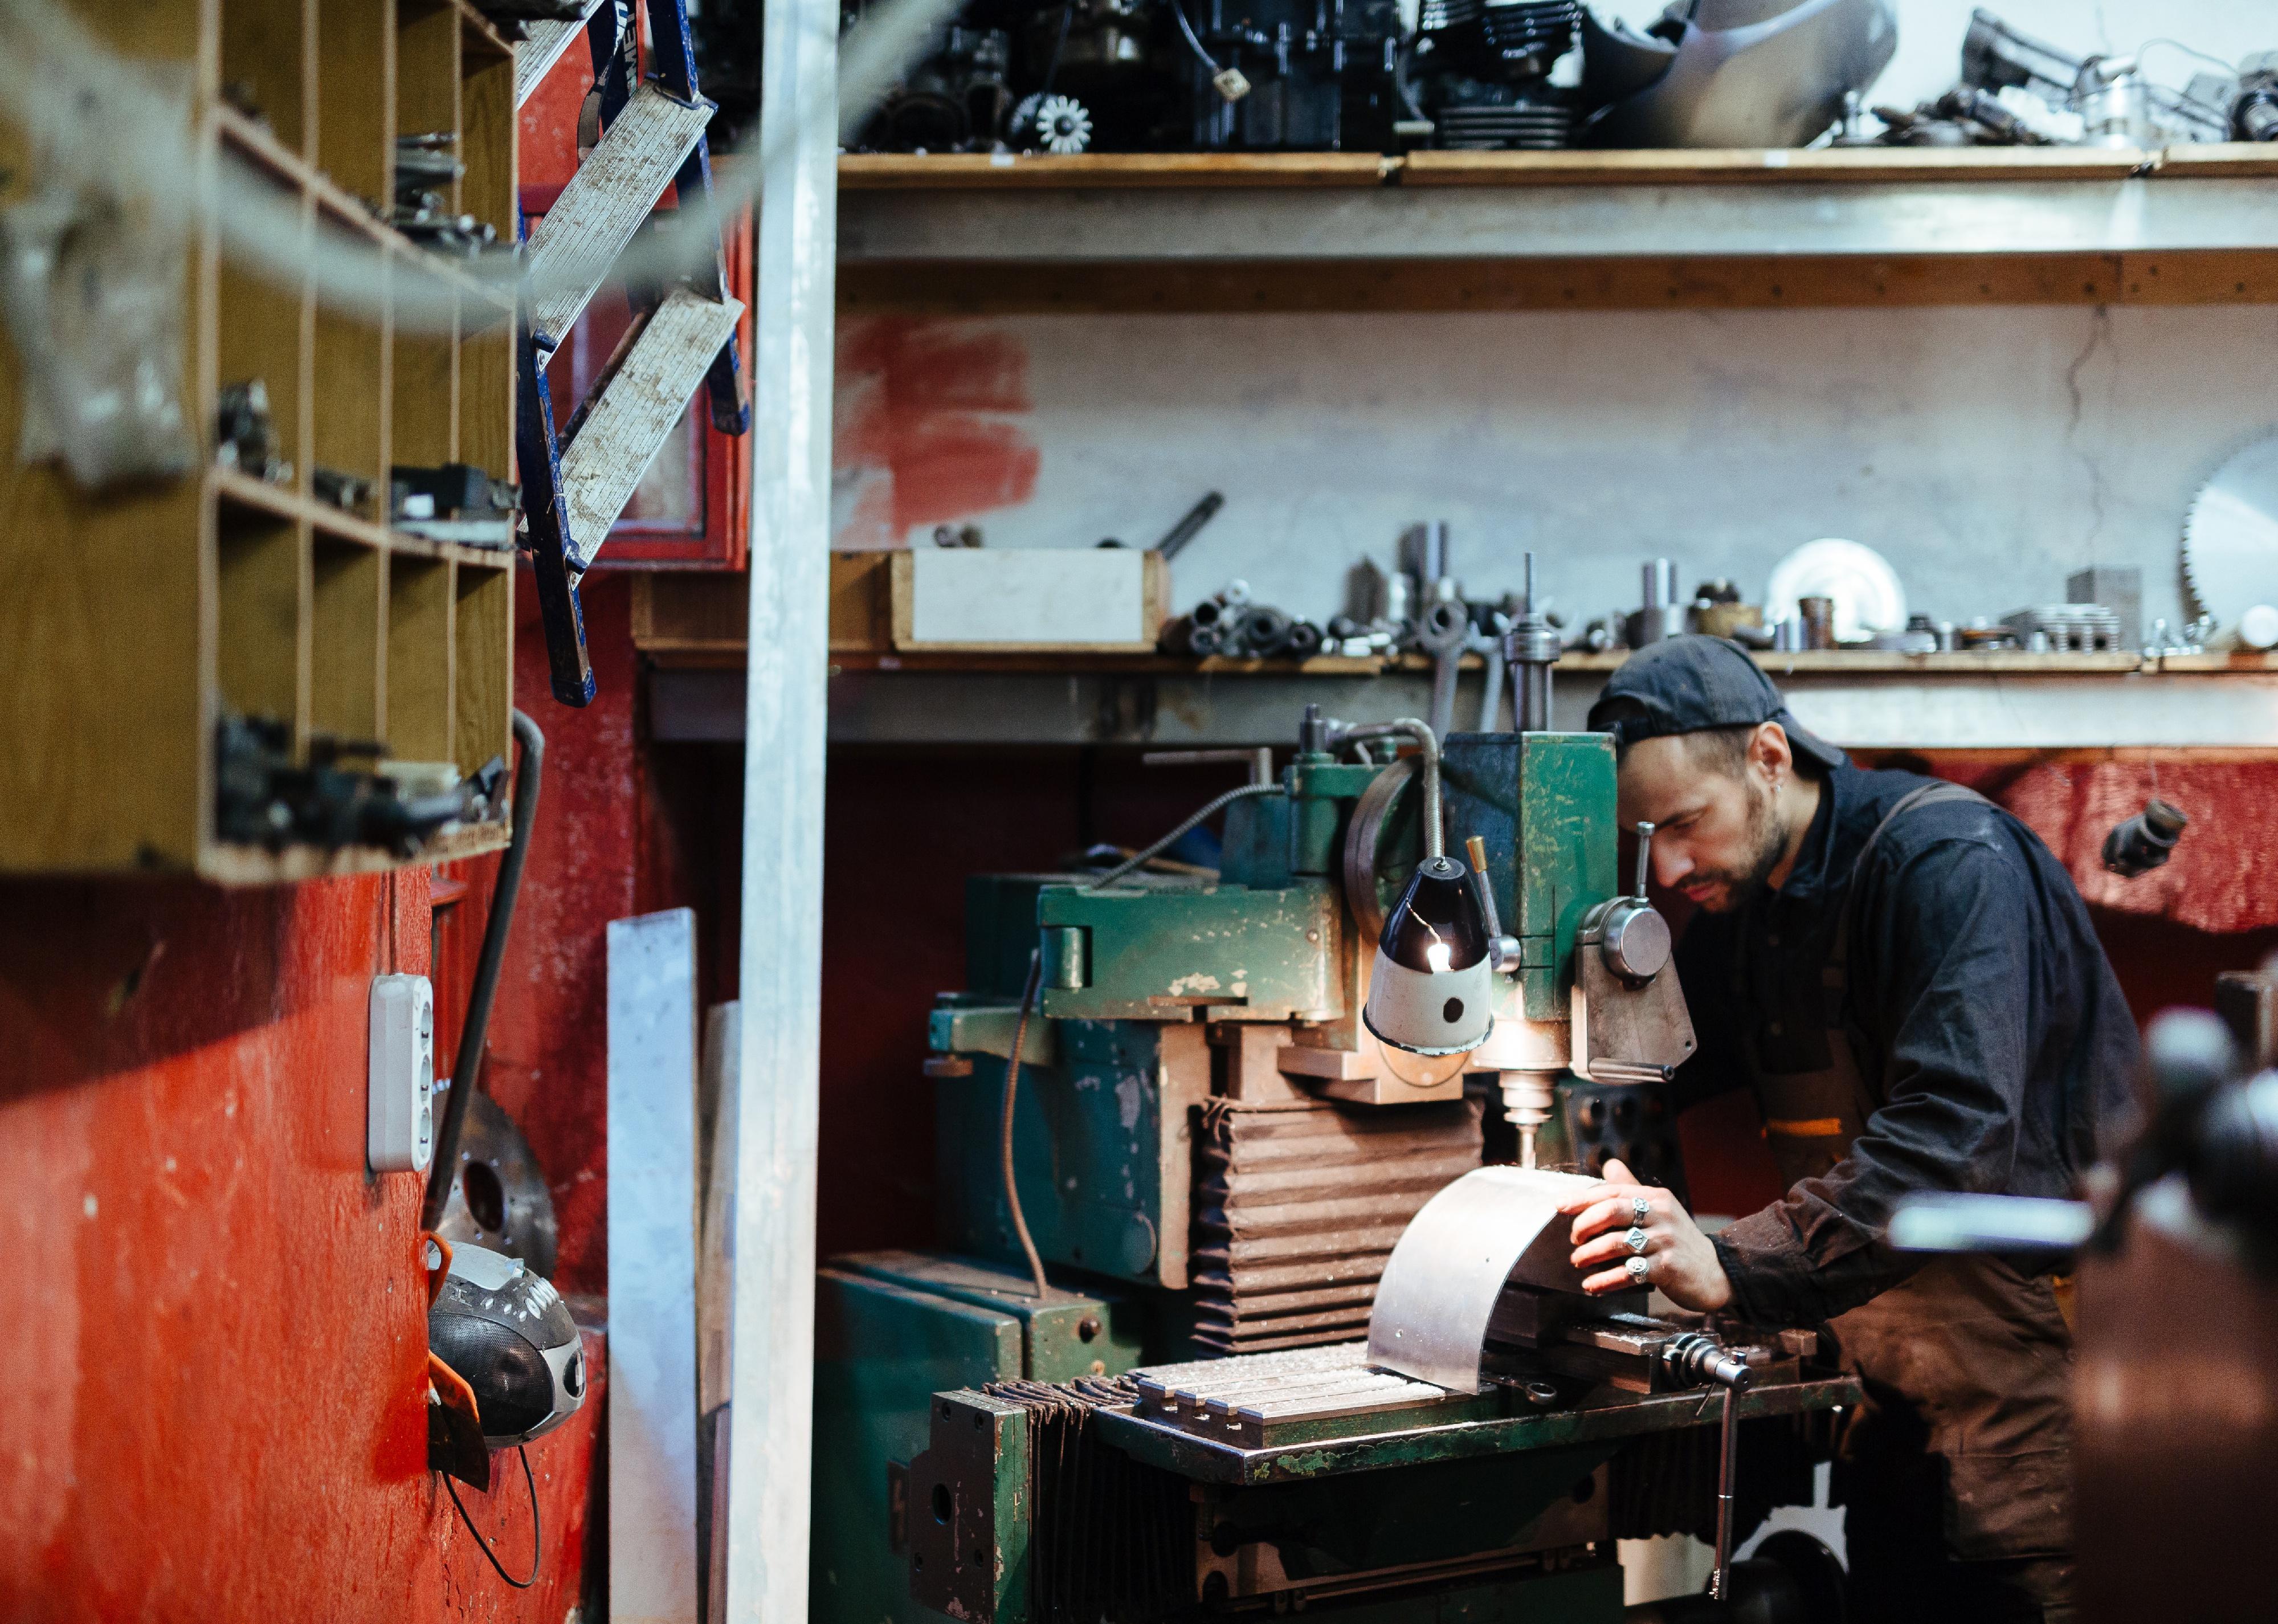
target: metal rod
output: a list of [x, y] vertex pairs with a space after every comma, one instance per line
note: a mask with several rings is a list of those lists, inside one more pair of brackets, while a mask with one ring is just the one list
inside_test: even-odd
[[499, 869], [455, 1064], [422, 1204], [421, 1228], [432, 1230], [441, 1222], [454, 1181], [464, 1119], [478, 1082], [489, 1018], [528, 852], [539, 795], [545, 749], [544, 737], [531, 718], [517, 709], [511, 713], [511, 731], [520, 747], [520, 760], [515, 772], [510, 842]]
[[1033, 950], [1008, 1061], [1000, 1116], [1000, 1173], [1003, 1191], [1015, 1233], [1032, 1275], [1035, 1297], [1041, 1302], [1049, 1295], [1045, 1272], [1024, 1214], [1016, 1184], [1014, 1153], [1014, 1122], [1018, 1086], [1025, 1038], [1041, 980], [1041, 949]]
[[1637, 850], [1634, 885], [1632, 894], [1639, 901], [1647, 900], [1650, 871], [1650, 850], [1655, 826], [1652, 822], [1641, 821], [1635, 825]]
[[1372, 739], [1404, 735], [1417, 741], [1422, 759], [1424, 783], [1424, 830], [1425, 853], [1426, 860], [1444, 856], [1444, 835], [1441, 823], [1441, 793], [1439, 739], [1431, 726], [1416, 718], [1403, 718], [1387, 723], [1359, 725], [1346, 730], [1338, 737], [1338, 746]]
[[1215, 515], [1224, 504], [1223, 494], [1214, 491], [1206, 494], [1158, 542], [1155, 548], [1166, 562], [1172, 560]]
[[1720, 1453], [1716, 1551], [1711, 1584], [1711, 1598], [1721, 1603], [1730, 1601], [1730, 1578], [1735, 1496], [1737, 1444], [1736, 1390], [1728, 1386], [1724, 1389], [1720, 1431]]

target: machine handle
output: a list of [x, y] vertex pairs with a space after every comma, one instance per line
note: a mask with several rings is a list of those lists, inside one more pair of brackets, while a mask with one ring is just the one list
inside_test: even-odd
[[1638, 842], [1633, 896], [1640, 902], [1647, 900], [1650, 868], [1650, 847], [1655, 826], [1653, 823], [1641, 821], [1634, 826]]

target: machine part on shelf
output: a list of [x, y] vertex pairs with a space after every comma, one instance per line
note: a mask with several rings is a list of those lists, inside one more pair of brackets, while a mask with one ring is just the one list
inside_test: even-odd
[[371, 480], [355, 474], [318, 464], [312, 469], [311, 490], [317, 499], [346, 512], [364, 515], [374, 488]]
[[1162, 537], [1154, 548], [1166, 563], [1173, 560], [1222, 508], [1225, 500], [1221, 493], [1212, 491], [1205, 494]]
[[1201, 150], [1389, 150], [1400, 103], [1397, 72], [1403, 34], [1400, 11], [1394, 0], [1166, 0], [1189, 46], [1187, 141]]
[[2125, 878], [2135, 878], [2167, 863], [2190, 819], [2182, 809], [2157, 797], [2148, 800], [2142, 812], [2115, 825], [2108, 833], [2101, 848], [2105, 869]]
[[463, 176], [456, 131], [446, 130], [401, 134], [396, 137], [393, 203], [385, 216], [388, 224], [424, 246], [440, 252], [473, 257], [495, 243], [496, 233], [491, 226], [470, 214], [449, 212], [449, 188]]
[[[2107, 606], [2086, 601], [2021, 609], [2004, 617], [2003, 623], [2028, 647], [2045, 647], [2048, 651], [2068, 654], [2117, 651], [2124, 647], [2119, 615]], [[2037, 646], [2036, 637], [2045, 640]]]
[[1583, 8], [1567, 0], [1422, 0], [1411, 58], [1419, 76], [1418, 112], [1428, 114], [1435, 146], [1453, 149], [1559, 149], [1571, 145], [1577, 113], [1572, 90], [1552, 82], [1552, 68], [1573, 49]]
[[978, 525], [969, 524], [955, 526], [945, 525], [937, 525], [931, 535], [936, 547], [946, 548], [978, 548], [984, 545], [983, 532]]
[[2143, 645], [2142, 594], [2143, 571], [2139, 566], [2093, 566], [2071, 573], [2066, 582], [2067, 602], [2104, 604], [2118, 618], [2119, 648], [2132, 650]]
[[1433, 686], [1429, 722], [1435, 737], [1443, 739], [1454, 731], [1456, 699], [1461, 662], [1470, 637], [1469, 617], [1460, 600], [1442, 600], [1432, 603], [1418, 622], [1417, 640], [1419, 649], [1434, 660]]
[[2229, 136], [2234, 140], [2257, 142], [2278, 141], [2278, 51], [2264, 51], [2241, 60], [2236, 89], [2228, 109]]
[[447, 1276], [428, 1314], [429, 1348], [473, 1389], [485, 1441], [494, 1449], [524, 1444], [561, 1426], [581, 1408], [588, 1384], [583, 1340], [566, 1305], [550, 1283], [520, 1260], [470, 1243], [452, 1245]]
[[1909, 616], [1906, 629], [1896, 640], [1897, 652], [1919, 655], [1939, 652], [1941, 642], [1937, 624], [1929, 615], [1917, 613]]
[[1199, 1345], [1218, 1353], [1245, 1353], [1351, 1340], [1365, 1326], [1384, 1264], [1403, 1229], [1438, 1190], [1479, 1165], [1482, 1140], [1479, 1107], [1465, 1100], [1405, 1107], [1395, 1113], [1323, 1100], [1301, 1107], [1251, 1106], [1215, 1096], [1203, 1105], [1196, 1146], [1197, 1186], [1190, 1266]]
[[1686, 630], [1686, 610], [1679, 594], [1678, 564], [1671, 559], [1659, 558], [1647, 561], [1641, 569], [1641, 609], [1631, 617], [1626, 638], [1631, 647], [1646, 647], [1655, 642], [1681, 634]]
[[458, 136], [455, 130], [440, 130], [396, 135], [394, 183], [397, 204], [417, 202], [422, 193], [446, 188], [463, 176], [464, 167], [458, 156]]
[[1804, 544], [1783, 557], [1772, 569], [1766, 588], [1765, 613], [1777, 624], [1800, 612], [1800, 601], [1808, 596], [1830, 597], [1834, 602], [1833, 632], [1837, 644], [1849, 644], [1905, 627], [1908, 616], [1904, 588], [1888, 562], [1876, 550], [1851, 540], [1824, 538]]
[[523, 1261], [539, 1275], [552, 1277], [558, 1252], [557, 1220], [545, 1176], [525, 1138], [507, 1111], [488, 1095], [477, 1092], [469, 1098], [458, 1149], [458, 1164], [436, 1232], [456, 1246], [469, 1243]]
[[459, 1162], [458, 1151], [471, 1097], [478, 1091], [488, 1022], [516, 907], [539, 798], [545, 749], [545, 738], [531, 719], [516, 708], [512, 713], [513, 732], [521, 752], [515, 771], [510, 841], [499, 869], [454, 1066], [421, 1212], [421, 1228], [433, 1231], [441, 1223]]
[[[225, 713], [217, 724], [215, 835], [219, 840], [279, 851], [294, 845], [334, 851], [356, 846], [375, 846], [408, 859], [445, 828], [487, 817], [479, 779], [461, 780], [451, 765], [383, 762], [384, 746], [317, 734], [309, 739], [305, 765], [295, 761], [289, 723]], [[372, 763], [364, 769], [341, 764], [358, 758]]]
[[506, 551], [514, 546], [516, 521], [520, 509], [520, 490], [512, 483], [493, 478], [486, 471], [461, 463], [431, 467], [396, 465], [390, 469], [390, 526], [429, 539]]
[[[1886, 0], [1803, 0], [1777, 10], [1761, 0], [1698, 0], [1681, 16], [1673, 12], [1647, 31], [1675, 46], [1664, 70], [1646, 85], [1587, 112], [1579, 143], [1600, 147], [1778, 148], [1806, 146], [1838, 122], [1846, 91], [1863, 91], [1877, 77], [1896, 50], [1896, 22]], [[1618, 44], [1624, 73], [1633, 70], [1646, 52], [1602, 28], [1589, 37]]]
[[1975, 10], [1961, 50], [1961, 86], [1993, 92], [2014, 88], [2075, 114], [2082, 120], [2081, 143], [2121, 148], [2156, 148], [2175, 141], [2219, 141], [2228, 138], [2228, 109], [2158, 85], [2144, 77], [2136, 57], [2078, 57], [2016, 31], [1990, 11]]
[[289, 485], [293, 478], [293, 463], [279, 457], [269, 398], [264, 381], [257, 378], [244, 382], [222, 386], [218, 392], [215, 458], [216, 466], [232, 469], [271, 484]]
[[1506, 672], [1505, 642], [1512, 629], [1511, 617], [1499, 610], [1490, 610], [1486, 616], [1486, 624], [1475, 632], [1469, 645], [1481, 655], [1484, 663], [1481, 703], [1476, 731], [1486, 734], [1500, 731], [1500, 709]]
[[[1548, 732], [1553, 717], [1553, 671], [1562, 651], [1560, 634], [1541, 611], [1537, 593], [1535, 555], [1531, 550], [1524, 555], [1525, 606], [1518, 620], [1503, 639], [1504, 655], [1514, 683], [1514, 730], [1522, 733]], [[1481, 732], [1494, 731], [1484, 725]]]
[[1090, 112], [1081, 101], [1063, 94], [1025, 97], [1013, 117], [1014, 134], [1025, 144], [1032, 142], [1036, 149], [1060, 157], [1085, 152], [1092, 142], [1094, 125]]
[[1828, 651], [1838, 647], [1835, 628], [1836, 606], [1833, 598], [1820, 594], [1808, 594], [1797, 600], [1797, 609], [1803, 631], [1801, 647], [1814, 651]]
[[2236, 624], [2251, 606], [2278, 603], [2278, 435], [2264, 435], [2233, 454], [2194, 496], [2184, 522], [2182, 548], [2184, 584], [2198, 609], [2225, 624]]
[[2035, 146], [2050, 144], [2053, 137], [2007, 103], [2000, 96], [1976, 86], [1960, 85], [1908, 111], [1881, 105], [1873, 110], [1886, 127], [1875, 144], [1907, 146], [1955, 147], [1983, 145]]
[[861, 149], [898, 152], [940, 153], [991, 149], [1012, 123], [1015, 99], [1008, 87], [1011, 61], [1011, 36], [1002, 29], [952, 26], [939, 32], [936, 47], [902, 74], [901, 80], [882, 100], [855, 144]]
[[1321, 653], [1325, 644], [1325, 634], [1320, 627], [1307, 619], [1292, 622], [1284, 652], [1291, 659], [1303, 661]]
[[2209, 640], [2209, 646], [2223, 652], [2266, 652], [2278, 646], [2278, 604], [2256, 604], [2245, 609], [2231, 628]]
[[1272, 606], [1254, 604], [1244, 609], [1236, 624], [1229, 651], [1257, 658], [1277, 658], [1288, 651], [1294, 622], [1287, 613]]

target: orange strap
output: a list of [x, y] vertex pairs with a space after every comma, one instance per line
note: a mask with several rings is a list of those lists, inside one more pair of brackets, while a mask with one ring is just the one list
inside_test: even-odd
[[1840, 1138], [1845, 1130], [1840, 1120], [1834, 1118], [1816, 1118], [1813, 1119], [1768, 1119], [1764, 1124], [1766, 1133], [1794, 1138]]

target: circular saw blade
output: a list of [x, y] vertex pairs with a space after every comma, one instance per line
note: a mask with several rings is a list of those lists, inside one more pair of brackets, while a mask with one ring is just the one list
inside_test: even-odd
[[2182, 543], [2184, 582], [2198, 609], [2223, 626], [2236, 626], [2245, 611], [2258, 605], [2278, 605], [2278, 434], [2256, 440], [2231, 456], [2196, 494], [2186, 517]]

